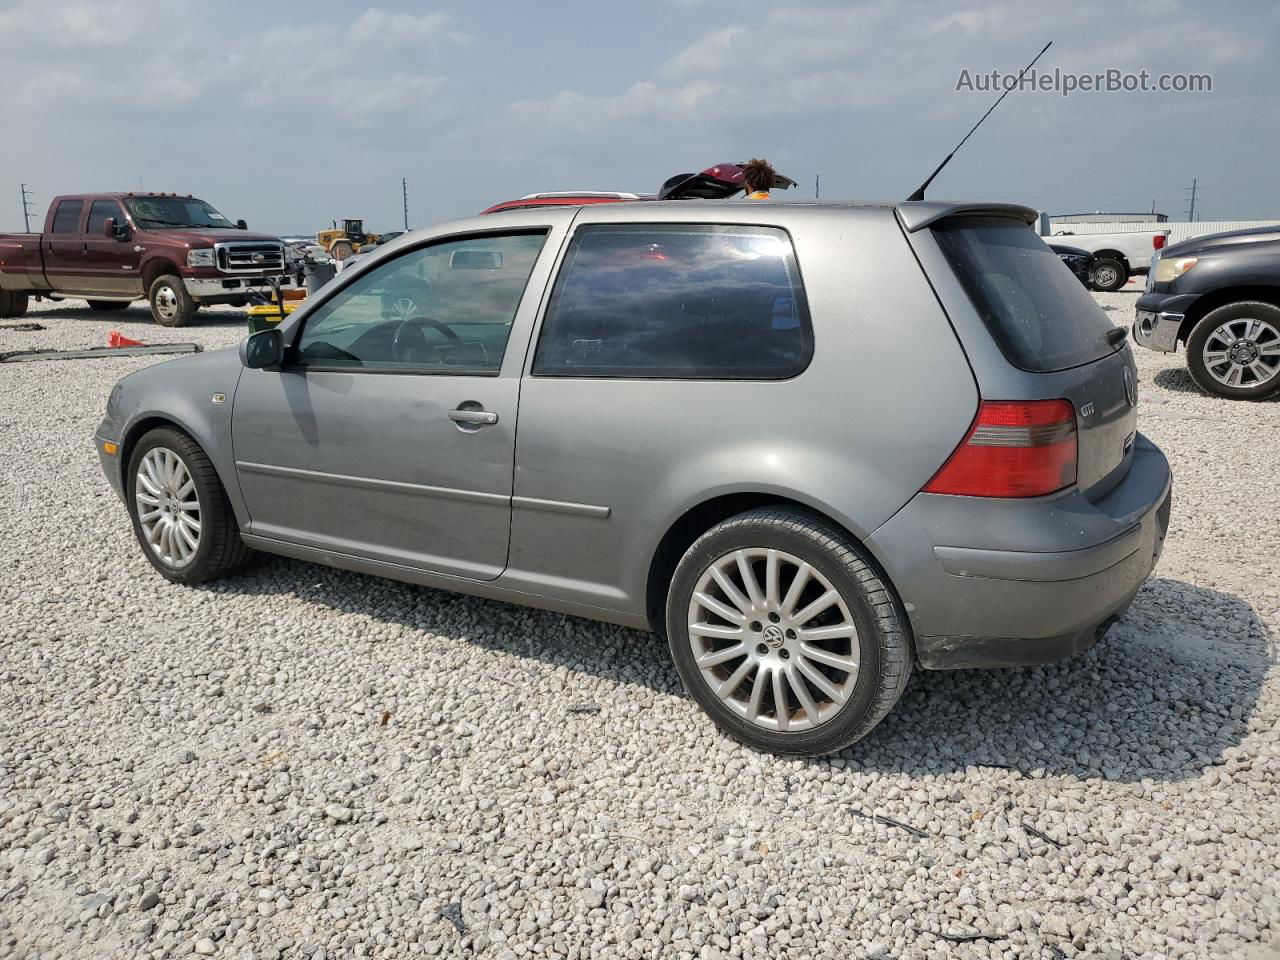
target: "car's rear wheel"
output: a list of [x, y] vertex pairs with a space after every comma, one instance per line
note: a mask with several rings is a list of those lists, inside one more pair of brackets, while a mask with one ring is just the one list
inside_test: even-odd
[[1121, 288], [1128, 282], [1129, 276], [1128, 270], [1123, 262], [1115, 258], [1103, 257], [1095, 261], [1092, 267], [1091, 278], [1096, 289], [1106, 292], [1112, 292]]
[[179, 327], [187, 325], [196, 313], [198, 306], [188, 293], [180, 277], [173, 275], [162, 275], [153, 281], [149, 291], [149, 300], [154, 320], [159, 324], [170, 327]]
[[127, 502], [135, 534], [147, 558], [161, 575], [172, 581], [187, 584], [216, 579], [243, 565], [253, 554], [242, 542], [231, 506], [208, 456], [190, 437], [174, 428], [158, 428], [141, 437], [130, 457], [127, 479]]
[[130, 302], [118, 301], [87, 300], [90, 309], [99, 312], [110, 312], [122, 310], [130, 306]]
[[754, 747], [781, 754], [814, 755], [835, 752], [864, 737], [899, 699], [911, 670], [909, 633], [898, 599], [849, 535], [818, 516], [797, 510], [764, 508], [740, 514], [709, 530], [692, 545], [678, 564], [667, 600], [666, 626], [673, 657], [687, 690], [723, 731]]
[[1240, 302], [1225, 305], [1211, 311], [1197, 323], [1187, 341], [1187, 359], [1189, 371], [1197, 384], [1207, 392], [1230, 399], [1262, 400], [1280, 392], [1280, 308], [1266, 302]]

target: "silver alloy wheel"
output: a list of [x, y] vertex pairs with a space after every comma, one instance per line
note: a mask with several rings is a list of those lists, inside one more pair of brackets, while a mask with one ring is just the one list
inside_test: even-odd
[[772, 548], [745, 548], [723, 555], [707, 568], [697, 582], [688, 609], [688, 638], [697, 666], [712, 692], [748, 722], [771, 731], [788, 732], [811, 729], [833, 718], [851, 696], [859, 671], [858, 631], [843, 597], [818, 570], [794, 555]]
[[135, 506], [147, 544], [161, 561], [172, 567], [184, 567], [192, 561], [199, 547], [201, 530], [200, 505], [194, 482], [186, 466], [177, 454], [165, 447], [155, 447], [147, 452], [140, 461], [135, 480]]
[[1202, 348], [1202, 357], [1206, 369], [1215, 380], [1229, 387], [1255, 387], [1272, 380], [1280, 369], [1280, 332], [1268, 321], [1251, 318], [1236, 318], [1224, 322], [1207, 337]]
[[393, 307], [394, 315], [402, 319], [408, 319], [417, 315], [418, 312], [416, 302], [410, 298], [406, 297], [402, 297], [393, 302]]
[[179, 303], [177, 295], [171, 286], [166, 283], [160, 286], [155, 295], [155, 302], [156, 310], [163, 319], [168, 320], [174, 319], [178, 315]]

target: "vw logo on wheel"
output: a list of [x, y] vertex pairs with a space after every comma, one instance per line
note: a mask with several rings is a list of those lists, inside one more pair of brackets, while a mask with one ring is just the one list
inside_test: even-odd
[[776, 649], [782, 645], [784, 640], [784, 635], [782, 629], [776, 625], [770, 624], [763, 630], [763, 639], [771, 648]]
[[1130, 369], [1126, 366], [1123, 373], [1124, 385], [1126, 397], [1131, 408], [1137, 405], [1137, 392], [1135, 379]]

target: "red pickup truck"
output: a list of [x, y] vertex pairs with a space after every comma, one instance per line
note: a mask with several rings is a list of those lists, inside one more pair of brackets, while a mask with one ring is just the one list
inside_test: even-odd
[[0, 317], [21, 315], [26, 309], [29, 297], [86, 299], [91, 309], [105, 311], [120, 309], [137, 300], [148, 299], [155, 321], [166, 326], [184, 326], [202, 304], [244, 304], [250, 291], [269, 292], [272, 281], [287, 287], [297, 283], [283, 243], [276, 236], [248, 233], [243, 220], [233, 223], [205, 201], [188, 196], [142, 192], [56, 196], [50, 205], [43, 233], [0, 234]]

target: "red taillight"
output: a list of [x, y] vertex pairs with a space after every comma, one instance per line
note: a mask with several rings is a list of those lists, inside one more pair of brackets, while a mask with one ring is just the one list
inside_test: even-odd
[[964, 441], [923, 490], [928, 493], [1005, 498], [1032, 497], [1054, 492], [1075, 483], [1077, 468], [1077, 435], [1074, 408], [1069, 400], [1059, 399], [1022, 402], [982, 401], [976, 419]]
[[1166, 236], [1158, 233], [1153, 236], [1153, 248], [1156, 250], [1160, 250], [1165, 246]]

